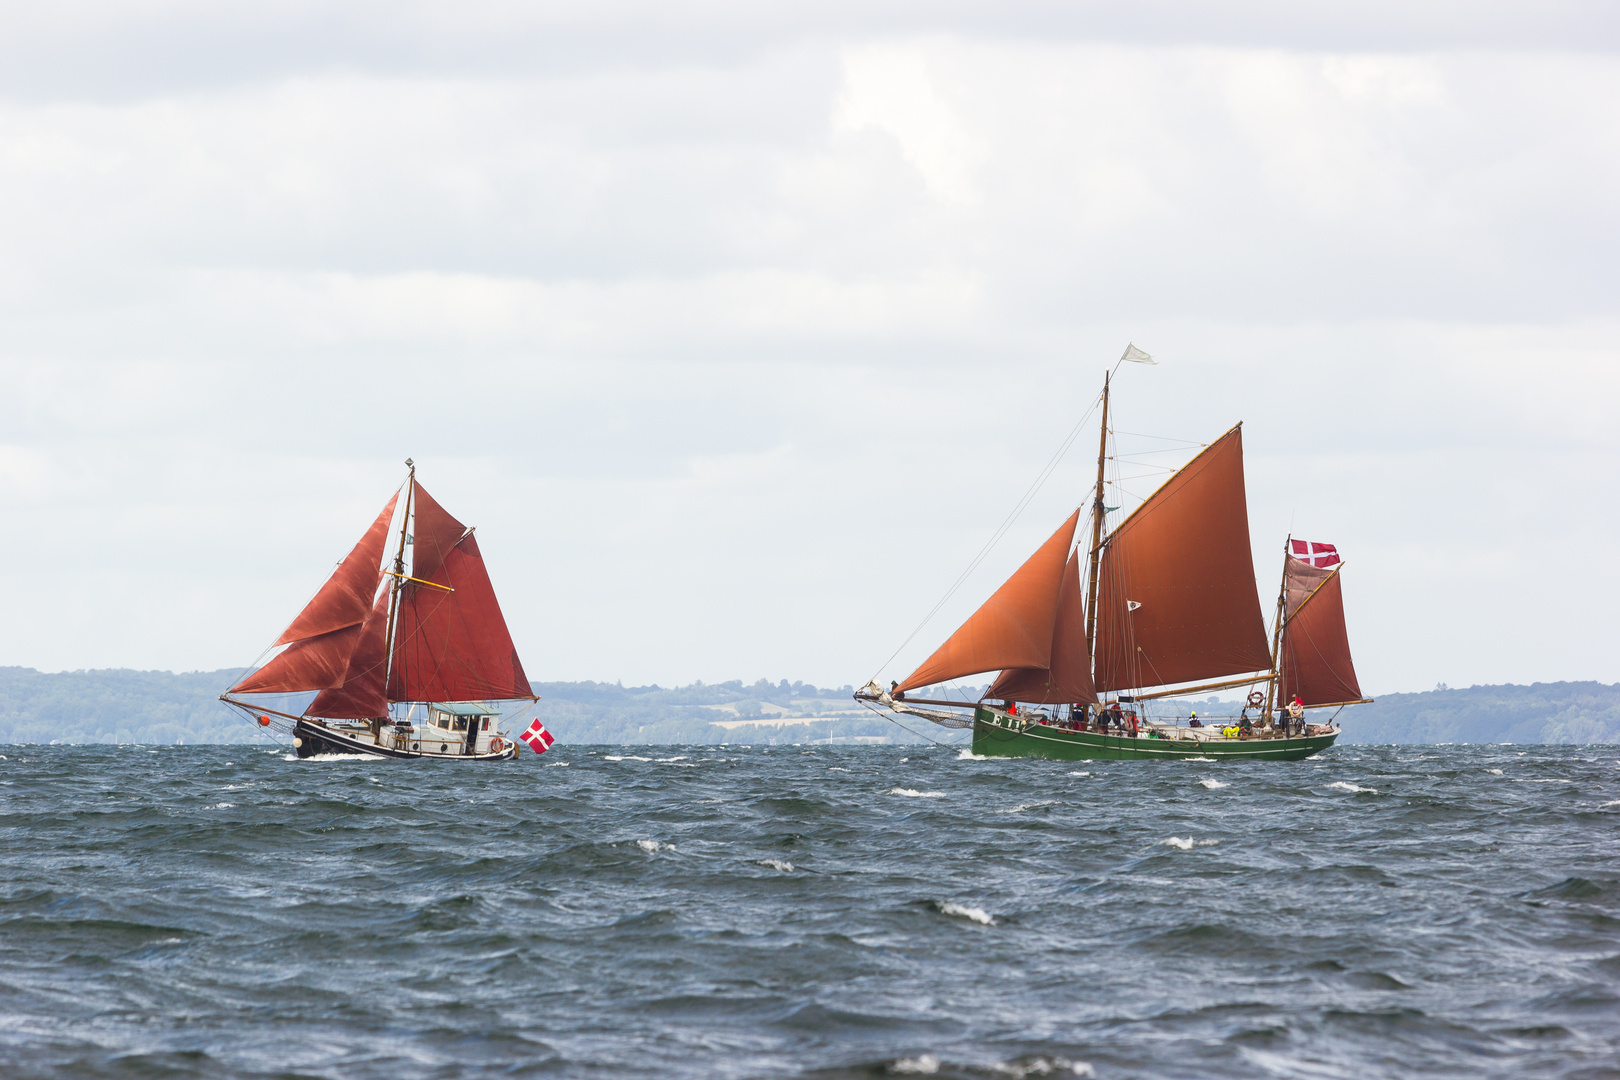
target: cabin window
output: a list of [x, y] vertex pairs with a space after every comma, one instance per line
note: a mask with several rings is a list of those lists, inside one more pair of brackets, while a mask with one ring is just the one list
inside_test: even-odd
[[489, 730], [491, 718], [485, 717], [482, 722], [482, 730], [487, 731]]
[[457, 717], [454, 724], [454, 730], [459, 731], [467, 731], [467, 718], [463, 717]]

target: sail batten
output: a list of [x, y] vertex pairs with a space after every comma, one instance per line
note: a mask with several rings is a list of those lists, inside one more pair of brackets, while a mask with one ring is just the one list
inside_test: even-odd
[[1094, 682], [1098, 690], [1138, 689], [1266, 670], [1272, 665], [1251, 562], [1240, 424], [1210, 445], [1149, 497], [1107, 538], [1101, 558]]
[[1344, 616], [1340, 571], [1342, 564], [1331, 569], [1314, 567], [1291, 556], [1285, 556], [1285, 619], [1279, 663], [1283, 702], [1290, 702], [1297, 694], [1306, 706], [1338, 704], [1361, 700], [1361, 693], [1352, 662]]
[[902, 691], [972, 675], [1009, 668], [1046, 668], [1050, 666], [1061, 582], [1080, 513], [1077, 509], [1057, 531], [930, 657], [898, 685]]
[[1012, 668], [1002, 671], [985, 696], [992, 698], [1041, 704], [1072, 704], [1095, 703], [1097, 699], [1092, 680], [1085, 638], [1085, 619], [1080, 578], [1079, 552], [1070, 554], [1059, 588], [1058, 609], [1054, 624], [1050, 664], [1043, 668]]

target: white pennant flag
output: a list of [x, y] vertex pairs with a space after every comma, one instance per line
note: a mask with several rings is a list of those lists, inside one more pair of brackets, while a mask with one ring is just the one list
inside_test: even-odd
[[1126, 603], [1128, 612], [1133, 612], [1143, 606], [1140, 602], [1138, 602], [1127, 600]]
[[1151, 355], [1129, 343], [1120, 360], [1153, 365], [1157, 363]]

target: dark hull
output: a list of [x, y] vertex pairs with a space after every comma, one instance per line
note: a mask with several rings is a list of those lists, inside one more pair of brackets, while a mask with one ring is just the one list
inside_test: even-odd
[[514, 759], [518, 750], [515, 741], [507, 744], [500, 751], [477, 754], [458, 753], [459, 743], [451, 742], [413, 740], [407, 747], [380, 746], [359, 738], [350, 738], [348, 733], [299, 720], [295, 728], [295, 752], [299, 758], [340, 754], [400, 759], [419, 759], [449, 761], [493, 761]]

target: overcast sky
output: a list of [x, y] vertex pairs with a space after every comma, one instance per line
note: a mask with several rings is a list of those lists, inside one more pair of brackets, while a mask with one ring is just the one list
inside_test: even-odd
[[[1243, 420], [1259, 590], [1270, 601], [1286, 533], [1340, 545], [1356, 665], [1365, 691], [1620, 676], [1620, 509], [1620, 9], [1600, 3], [971, 3], [171, 3], [5, 5], [0, 20], [0, 540], [0, 665], [206, 669], [252, 662], [355, 541], [416, 459], [423, 484], [478, 535], [530, 677], [673, 683], [762, 677], [857, 685], [877, 672], [980, 549], [1095, 398], [1104, 371], [1132, 341], [1161, 362], [1122, 370], [1116, 396], [1119, 430], [1198, 444]], [[979, 569], [883, 673], [903, 677], [1087, 495], [1096, 445], [1089, 430]]]

